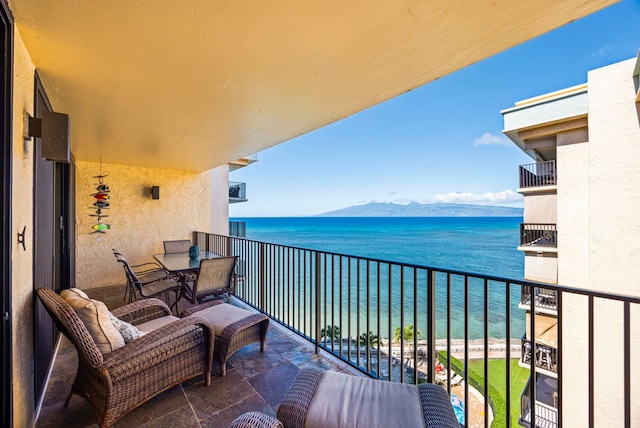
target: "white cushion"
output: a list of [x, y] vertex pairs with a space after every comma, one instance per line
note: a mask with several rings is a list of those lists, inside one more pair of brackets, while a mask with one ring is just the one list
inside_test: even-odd
[[110, 312], [104, 303], [93, 299], [89, 299], [85, 293], [75, 288], [63, 290], [60, 295], [75, 311], [82, 321], [102, 354], [107, 354], [125, 345], [123, 337], [115, 327], [111, 321], [109, 316]]
[[205, 318], [214, 326], [215, 332], [219, 335], [221, 335], [224, 329], [229, 325], [253, 315], [253, 313], [249, 311], [227, 303], [223, 303], [203, 309], [192, 314], [191, 316], [201, 316]]
[[305, 427], [312, 428], [341, 428], [355, 426], [356, 422], [358, 426], [367, 427], [377, 426], [384, 427], [424, 427], [421, 404], [418, 390], [416, 386], [349, 375], [331, 371], [326, 371], [317, 387], [305, 420]]

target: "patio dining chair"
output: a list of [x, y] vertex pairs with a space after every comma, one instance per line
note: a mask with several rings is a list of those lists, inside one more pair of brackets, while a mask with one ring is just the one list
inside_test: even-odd
[[165, 254], [180, 253], [184, 253], [188, 252], [192, 244], [190, 240], [163, 240]]
[[237, 256], [232, 256], [228, 257], [219, 257], [211, 259], [201, 259], [200, 266], [197, 275], [193, 281], [183, 281], [183, 297], [192, 303], [198, 303], [208, 297], [212, 297], [220, 296], [224, 294], [234, 294], [235, 290], [235, 278], [234, 271], [237, 261]]
[[[114, 252], [118, 263], [122, 263], [127, 280], [127, 287], [129, 288], [130, 300], [136, 300], [136, 291], [142, 298], [156, 297], [163, 296], [165, 301], [171, 308], [176, 307], [176, 314], [178, 311], [177, 305], [180, 295], [180, 287], [179, 282], [165, 271], [161, 269], [141, 274], [137, 273], [122, 254]], [[169, 295], [172, 291], [175, 295], [175, 299], [173, 303], [170, 302]]]
[[[135, 274], [145, 282], [149, 282], [166, 278], [167, 273], [157, 262], [147, 262], [137, 265], [133, 265], [129, 264], [129, 267], [133, 270]], [[128, 303], [130, 303], [136, 299], [135, 288], [134, 284], [127, 280], [127, 283], [125, 289], [124, 301], [128, 298]], [[126, 259], [120, 250], [112, 249], [113, 253], [117, 260], [122, 259], [126, 262]]]
[[[191, 240], [163, 240], [165, 254], [187, 253], [192, 245]], [[196, 278], [197, 270], [192, 271], [185, 271], [175, 275], [175, 278], [179, 281], [192, 281]]]

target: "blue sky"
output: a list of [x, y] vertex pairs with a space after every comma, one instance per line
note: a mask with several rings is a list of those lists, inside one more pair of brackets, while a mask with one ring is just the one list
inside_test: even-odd
[[587, 82], [587, 71], [637, 56], [640, 45], [640, 0], [625, 0], [615, 5], [402, 95], [330, 125], [258, 153], [258, 162], [229, 174], [231, 181], [247, 182], [247, 203], [230, 204], [230, 217], [307, 216], [369, 202], [422, 202], [481, 203], [499, 205], [522, 206], [522, 198], [516, 193], [518, 165], [533, 162], [502, 134], [503, 120], [500, 111], [513, 106], [517, 101]]

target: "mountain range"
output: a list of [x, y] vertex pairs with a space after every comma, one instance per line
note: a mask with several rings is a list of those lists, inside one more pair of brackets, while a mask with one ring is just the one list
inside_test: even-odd
[[361, 205], [357, 205], [320, 214], [316, 216], [325, 217], [435, 217], [521, 217], [523, 214], [523, 208], [483, 205], [438, 203], [422, 204], [413, 202], [406, 205], [393, 203], [381, 203], [374, 202]]

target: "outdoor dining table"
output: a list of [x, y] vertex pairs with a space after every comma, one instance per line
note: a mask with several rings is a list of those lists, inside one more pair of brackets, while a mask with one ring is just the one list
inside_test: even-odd
[[172, 274], [181, 275], [190, 272], [197, 272], [200, 265], [200, 260], [205, 259], [211, 259], [221, 257], [221, 255], [210, 251], [200, 251], [199, 259], [191, 259], [188, 252], [179, 253], [157, 254], [153, 255], [153, 258], [168, 272]]
[[198, 273], [200, 265], [200, 260], [205, 259], [211, 259], [221, 257], [221, 255], [210, 251], [200, 251], [200, 256], [196, 259], [191, 259], [188, 252], [157, 254], [153, 255], [153, 258], [171, 275], [176, 278], [179, 284], [178, 292], [176, 300], [176, 311], [178, 310], [177, 303], [181, 298], [185, 284], [189, 280], [189, 276], [194, 277], [193, 275]]

